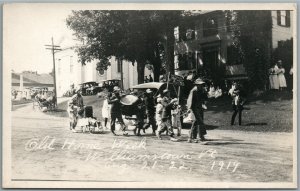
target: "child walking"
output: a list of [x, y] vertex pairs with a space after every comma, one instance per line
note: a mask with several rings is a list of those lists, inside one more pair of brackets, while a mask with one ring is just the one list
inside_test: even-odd
[[172, 110], [171, 115], [172, 113], [172, 124], [173, 128], [175, 128], [176, 129], [177, 127], [177, 136], [181, 136], [181, 131], [182, 127], [180, 118], [182, 113], [182, 111], [181, 106], [176, 104], [174, 107], [176, 107]]

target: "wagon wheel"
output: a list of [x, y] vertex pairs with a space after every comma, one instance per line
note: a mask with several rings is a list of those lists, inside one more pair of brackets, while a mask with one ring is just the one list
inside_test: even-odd
[[93, 125], [92, 128], [90, 124], [89, 126], [88, 124], [89, 130], [90, 133], [94, 133], [95, 131], [95, 127]]

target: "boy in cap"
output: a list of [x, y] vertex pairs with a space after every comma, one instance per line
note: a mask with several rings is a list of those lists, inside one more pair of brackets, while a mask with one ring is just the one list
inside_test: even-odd
[[170, 100], [170, 91], [168, 89], [164, 89], [166, 90], [163, 90], [163, 95], [162, 93], [163, 97], [163, 101], [164, 103], [168, 103]]
[[178, 100], [175, 98], [170, 101], [170, 103], [164, 103], [164, 106], [162, 110], [162, 116], [161, 114], [162, 122], [160, 128], [157, 134], [158, 138], [161, 139], [161, 134], [165, 131], [167, 131], [171, 141], [177, 141], [177, 140], [174, 136], [173, 128], [171, 124], [171, 111], [174, 107], [174, 106]]
[[182, 110], [180, 105], [176, 103], [174, 106], [173, 110], [171, 111], [172, 117], [172, 126], [175, 128], [177, 128], [177, 136], [181, 136], [181, 131], [182, 127], [180, 117], [182, 113]]
[[162, 119], [162, 115], [163, 107], [162, 103], [163, 99], [160, 97], [158, 97], [157, 100], [156, 111], [155, 118], [157, 126], [157, 130], [160, 131], [161, 127]]

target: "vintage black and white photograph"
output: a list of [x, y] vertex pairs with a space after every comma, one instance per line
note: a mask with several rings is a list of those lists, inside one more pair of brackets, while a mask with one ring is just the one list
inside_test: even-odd
[[297, 188], [297, 182], [297, 95], [296, 28], [296, 4], [203, 4], [199, 3], [179, 4], [116, 3], [112, 4], [62, 4], [14, 3], [4, 5], [3, 16], [3, 187], [10, 188]]

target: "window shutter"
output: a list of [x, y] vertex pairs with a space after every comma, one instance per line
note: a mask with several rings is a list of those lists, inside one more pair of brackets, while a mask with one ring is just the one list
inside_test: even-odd
[[280, 25], [281, 25], [281, 12], [279, 11], [277, 11], [277, 24]]
[[289, 27], [290, 27], [290, 11], [286, 11], [286, 26]]

